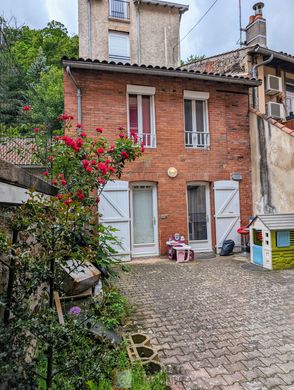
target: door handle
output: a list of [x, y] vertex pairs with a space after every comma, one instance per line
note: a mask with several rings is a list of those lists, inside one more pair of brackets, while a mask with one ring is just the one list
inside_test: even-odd
[[156, 224], [156, 220], [154, 216], [153, 217], [153, 224], [155, 225]]

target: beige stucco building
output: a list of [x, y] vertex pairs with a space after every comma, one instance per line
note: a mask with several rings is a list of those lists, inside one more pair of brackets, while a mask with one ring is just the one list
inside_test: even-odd
[[79, 0], [78, 4], [79, 22], [79, 56], [85, 59], [87, 58], [135, 64], [141, 64], [157, 66], [175, 67], [179, 66], [180, 59], [179, 38], [180, 23], [182, 14], [189, 9], [187, 5], [172, 3], [166, 1], [148, 0]]

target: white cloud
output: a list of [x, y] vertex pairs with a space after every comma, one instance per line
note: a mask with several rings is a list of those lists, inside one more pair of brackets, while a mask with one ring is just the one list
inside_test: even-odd
[[[207, 56], [238, 48], [239, 28], [238, 0], [219, 0], [216, 4], [197, 27], [181, 42], [181, 52], [183, 60], [191, 54], [205, 55]], [[67, 27], [70, 34], [78, 33], [78, 25], [77, 4], [78, 0], [1, 0], [0, 14], [4, 14], [8, 18], [15, 16], [19, 24], [25, 23], [34, 28], [42, 28], [52, 19], [62, 22]], [[294, 54], [294, 43], [292, 27], [293, 23], [294, 7], [294, 0], [264, 0], [265, 3], [264, 14], [267, 20], [268, 38], [268, 46], [273, 49]], [[181, 36], [183, 37], [209, 7], [214, 0], [173, 0], [176, 2], [182, 2], [190, 5], [190, 10], [183, 15], [181, 25]], [[242, 0], [242, 24], [244, 28], [248, 21], [249, 15], [253, 14], [252, 6], [256, 1], [254, 0]]]

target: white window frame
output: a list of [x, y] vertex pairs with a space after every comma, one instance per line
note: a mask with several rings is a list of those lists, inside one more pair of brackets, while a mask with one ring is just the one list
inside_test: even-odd
[[[184, 90], [184, 144], [187, 149], [208, 149], [210, 146], [210, 134], [209, 127], [208, 110], [208, 106], [209, 92], [192, 91], [188, 90]], [[195, 135], [194, 139], [197, 138], [197, 134], [207, 134], [207, 140], [206, 145], [202, 146], [196, 144], [192, 146], [187, 146], [186, 141], [185, 115], [185, 100], [191, 100], [192, 104], [191, 111], [192, 109], [192, 131], [191, 133]], [[196, 101], [202, 101], [204, 102], [203, 106], [204, 132], [197, 132], [196, 123]]]
[[[112, 30], [108, 31], [108, 52], [109, 60], [112, 61], [125, 62], [125, 63], [130, 61], [130, 38], [129, 33], [117, 31], [113, 31]], [[127, 42], [127, 44], [128, 56], [121, 56], [110, 53], [110, 44], [111, 36], [121, 36], [128, 37]]]
[[127, 85], [127, 121], [128, 135], [130, 135], [130, 124], [129, 101], [129, 95], [137, 95], [137, 101], [138, 107], [137, 105], [138, 115], [138, 136], [142, 141], [143, 137], [143, 127], [142, 106], [142, 96], [150, 96], [150, 108], [151, 130], [151, 145], [145, 145], [145, 148], [156, 148], [156, 136], [155, 113], [155, 100], [154, 98], [156, 89], [155, 87], [132, 85]]

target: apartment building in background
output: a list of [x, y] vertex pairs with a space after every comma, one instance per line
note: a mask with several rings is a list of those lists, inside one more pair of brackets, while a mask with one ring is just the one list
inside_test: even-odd
[[94, 59], [126, 63], [151, 65], [156, 66], [177, 67], [180, 63], [179, 33], [182, 14], [189, 9], [187, 5], [157, 0], [79, 0], [78, 4], [79, 26], [79, 57], [86, 59]]

